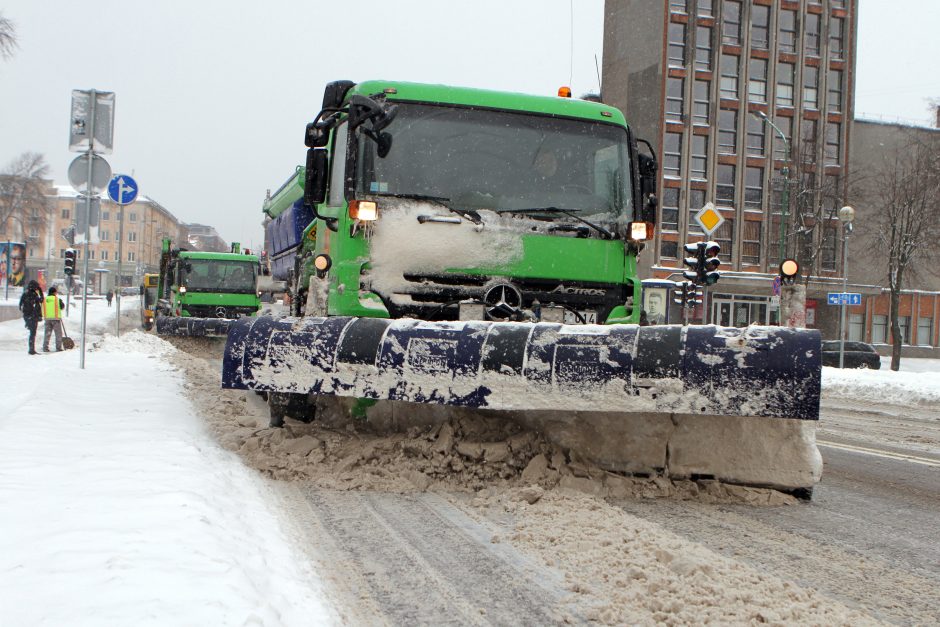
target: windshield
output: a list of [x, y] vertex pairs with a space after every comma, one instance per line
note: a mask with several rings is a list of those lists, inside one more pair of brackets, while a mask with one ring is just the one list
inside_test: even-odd
[[201, 259], [185, 259], [181, 265], [180, 280], [180, 286], [186, 286], [188, 291], [199, 292], [254, 293], [256, 289], [256, 263], [248, 261]]
[[148, 287], [144, 289], [144, 304], [145, 308], [148, 308], [156, 302], [157, 298], [157, 287]]
[[[392, 136], [391, 149], [385, 158], [377, 157], [375, 142], [361, 136], [358, 143], [357, 195], [431, 196], [456, 209], [533, 209], [553, 207], [571, 211], [598, 221], [625, 223], [633, 218], [626, 130], [615, 125], [537, 115], [467, 108], [410, 104], [400, 104], [397, 118], [384, 130]], [[554, 213], [543, 216], [570, 222], [570, 216]]]

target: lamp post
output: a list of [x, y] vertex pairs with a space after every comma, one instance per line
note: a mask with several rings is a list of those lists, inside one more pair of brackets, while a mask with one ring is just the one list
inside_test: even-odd
[[843, 228], [843, 291], [841, 299], [840, 341], [839, 360], [839, 368], [844, 368], [844, 351], [846, 319], [847, 304], [845, 295], [847, 292], [847, 248], [848, 238], [852, 231], [855, 212], [854, 208], [850, 206], [844, 206], [839, 211], [838, 216]]
[[[781, 263], [785, 259], [786, 247], [786, 226], [788, 221], [789, 197], [789, 169], [791, 158], [791, 149], [789, 140], [786, 135], [778, 126], [773, 123], [763, 111], [751, 111], [754, 114], [771, 127], [780, 137], [784, 144], [785, 154], [785, 162], [781, 172], [783, 179], [783, 187], [781, 199], [781, 218], [780, 223], [778, 259]], [[782, 324], [782, 306], [778, 311], [778, 323]]]

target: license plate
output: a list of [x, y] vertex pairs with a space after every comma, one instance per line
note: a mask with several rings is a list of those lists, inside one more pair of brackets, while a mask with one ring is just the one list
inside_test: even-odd
[[[583, 311], [578, 312], [582, 317], [584, 321], [583, 323], [590, 324], [597, 324], [597, 316], [595, 311]], [[564, 317], [565, 324], [582, 324], [582, 320], [571, 311], [565, 310]]]

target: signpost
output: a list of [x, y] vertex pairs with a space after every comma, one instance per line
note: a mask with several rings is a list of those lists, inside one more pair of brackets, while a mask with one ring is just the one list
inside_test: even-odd
[[131, 176], [118, 174], [113, 177], [108, 186], [108, 195], [111, 200], [120, 206], [118, 245], [118, 271], [116, 317], [116, 335], [120, 338], [121, 297], [122, 285], [123, 240], [124, 207], [134, 202], [138, 195], [138, 185]]
[[861, 293], [833, 292], [829, 292], [827, 295], [827, 304], [830, 305], [840, 306], [845, 305], [861, 305]]
[[110, 167], [104, 159], [97, 156], [95, 152], [110, 153], [112, 149], [113, 132], [114, 93], [92, 90], [73, 90], [72, 95], [69, 146], [71, 152], [85, 152], [73, 162], [69, 169], [69, 181], [78, 190], [83, 184], [87, 218], [85, 222], [82, 281], [82, 330], [80, 360], [80, 368], [84, 369], [87, 329], [87, 316], [89, 253], [88, 247], [91, 236], [92, 208], [92, 197], [106, 185], [110, 175]]

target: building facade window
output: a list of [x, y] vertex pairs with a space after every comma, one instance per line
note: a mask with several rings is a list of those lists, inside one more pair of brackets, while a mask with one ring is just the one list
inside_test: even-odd
[[917, 345], [930, 346], [933, 344], [932, 332], [933, 328], [933, 318], [929, 317], [918, 317], [917, 330]]
[[682, 133], [667, 132], [665, 135], [663, 168], [664, 174], [670, 175], [679, 176], [681, 163], [681, 153]]
[[829, 24], [829, 37], [830, 57], [836, 60], [840, 60], [844, 58], [844, 51], [843, 47], [844, 37], [844, 20], [839, 17], [830, 17]]
[[136, 222], [137, 220], [137, 216], [136, 212], [130, 212], [129, 214], [129, 218], [130, 222]]
[[824, 271], [836, 271], [836, 246], [837, 239], [835, 227], [829, 226], [823, 230], [820, 253], [820, 268]]
[[734, 218], [727, 218], [713, 235], [714, 241], [719, 244], [720, 248], [719, 258], [725, 263], [730, 264], [732, 253], [732, 249], [734, 241]]
[[763, 184], [764, 168], [747, 166], [745, 172], [744, 209], [762, 210], [763, 206]]
[[667, 86], [666, 107], [665, 116], [667, 120], [682, 121], [684, 112], [684, 78], [669, 77], [667, 80]]
[[129, 232], [128, 233], [128, 242], [136, 242], [137, 240], [137, 233], [132, 231], [131, 231]]
[[707, 154], [708, 136], [702, 135], [693, 135], [691, 139], [690, 162], [690, 177], [705, 180], [707, 169]]
[[728, 164], [718, 164], [716, 171], [717, 180], [716, 191], [716, 200], [718, 204], [730, 207], [734, 207], [735, 189], [735, 182], [736, 166]]
[[699, 17], [714, 17], [714, 0], [697, 0], [697, 13]]
[[662, 202], [662, 225], [662, 230], [667, 231], [678, 231], [679, 203], [680, 189], [667, 187], [663, 189]]
[[830, 113], [840, 113], [842, 110], [842, 84], [843, 72], [839, 70], [830, 69], [827, 84], [828, 93], [827, 106]]
[[763, 49], [765, 50], [769, 48], [769, 37], [770, 7], [762, 5], [753, 4], [751, 7], [751, 45], [752, 49]]
[[680, 23], [670, 22], [668, 32], [668, 62], [670, 66], [681, 67], [685, 67], [685, 39], [686, 29], [685, 25]]
[[816, 159], [817, 130], [818, 126], [816, 120], [804, 119], [801, 123], [801, 156], [803, 161], [809, 163], [815, 163]]
[[110, 218], [110, 213], [107, 211], [103, 211], [102, 210], [100, 219], [103, 221], [108, 221]]
[[99, 233], [99, 237], [101, 241], [109, 241], [110, 237], [110, 232], [105, 230], [101, 230]]
[[722, 43], [730, 45], [741, 45], [741, 2], [734, 0], [724, 0], [722, 7]]
[[703, 80], [695, 80], [693, 91], [693, 110], [692, 115], [694, 124], [708, 125], [710, 117], [710, 100], [709, 96], [710, 88], [710, 82]]
[[677, 259], [678, 257], [678, 242], [663, 240], [660, 245], [660, 258]]
[[764, 59], [751, 58], [749, 66], [748, 91], [749, 100], [762, 103], [767, 102], [767, 81], [768, 61]]
[[718, 154], [736, 154], [737, 132], [737, 111], [725, 109], [719, 110]]
[[683, 13], [687, 13], [688, 7], [688, 0], [670, 0], [669, 2], [670, 10], [673, 12]]
[[807, 13], [805, 17], [805, 32], [804, 37], [806, 54], [810, 56], [819, 56], [820, 50], [820, 14]]
[[776, 99], [776, 105], [781, 106], [792, 107], [794, 104], [794, 76], [795, 66], [790, 63], [781, 63], [778, 65]]
[[841, 130], [842, 124], [831, 122], [826, 125], [826, 141], [824, 155], [826, 165], [837, 165], [841, 163]]
[[898, 323], [900, 328], [901, 340], [902, 344], [906, 345], [910, 345], [911, 341], [910, 342], [911, 316], [898, 316]]
[[[792, 142], [792, 118], [783, 116], [778, 116], [774, 122], [786, 139], [786, 141], [775, 141], [774, 156], [777, 159], [786, 161], [788, 159], [787, 148]], [[775, 140], [779, 138], [775, 132], [773, 136]]]
[[93, 249], [89, 249], [88, 255], [88, 259], [90, 260], [94, 260], [96, 251]]
[[135, 255], [134, 251], [128, 251], [127, 256], [127, 262], [131, 262], [135, 261]]
[[863, 314], [849, 314], [848, 319], [848, 341], [864, 341], [864, 318]]
[[712, 28], [705, 26], [699, 26], [696, 28], [695, 55], [695, 69], [699, 71], [711, 71], [712, 68], [711, 63], [711, 38]]
[[694, 218], [694, 215], [700, 211], [705, 204], [705, 190], [692, 189], [689, 193], [689, 200], [690, 204], [689, 209], [688, 230], [689, 234], [704, 234], [702, 228]]
[[720, 97], [728, 99], [737, 99], [739, 88], [739, 57], [731, 55], [722, 56], [721, 64]]
[[811, 66], [805, 66], [803, 72], [803, 102], [805, 108], [818, 109], [818, 68]]
[[779, 36], [778, 47], [780, 52], [789, 53], [796, 53], [797, 34], [796, 19], [796, 12], [792, 10], [781, 10], [779, 16]]
[[108, 251], [106, 250], [101, 250], [101, 260], [107, 261], [108, 259]]
[[759, 265], [760, 261], [762, 221], [745, 220], [744, 224], [741, 255], [741, 260], [743, 264]]
[[63, 208], [61, 211], [61, 218], [64, 219], [69, 219], [70, 215], [70, 210], [67, 208]]
[[872, 343], [877, 343], [882, 344], [886, 343], [887, 333], [887, 315], [872, 315]]
[[748, 115], [746, 122], [746, 154], [754, 156], [764, 156], [766, 152], [766, 132], [764, 120], [753, 115]]

